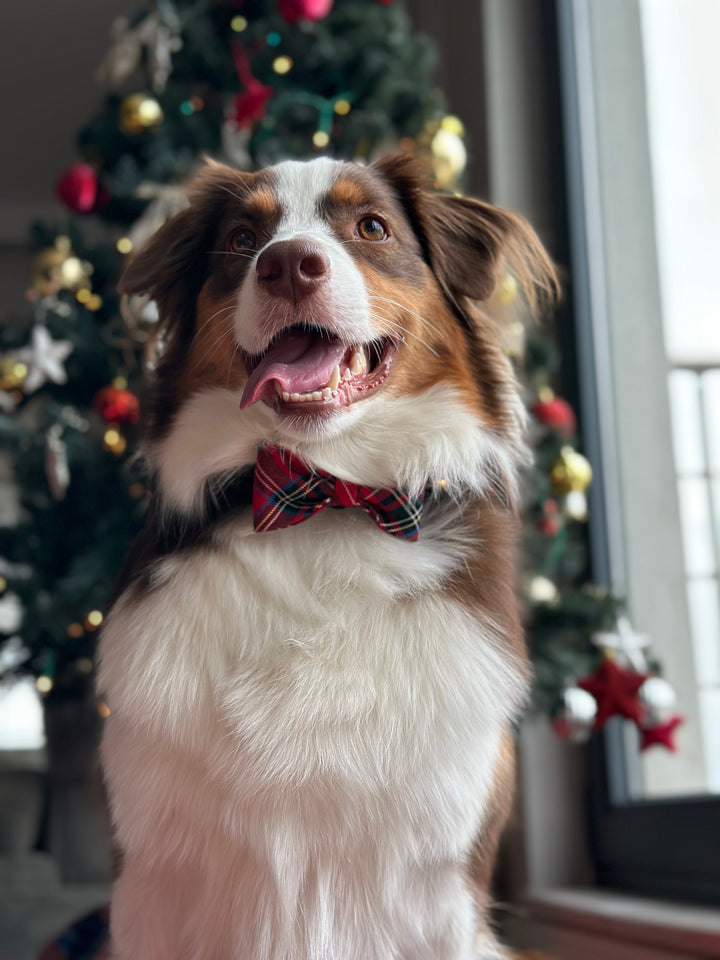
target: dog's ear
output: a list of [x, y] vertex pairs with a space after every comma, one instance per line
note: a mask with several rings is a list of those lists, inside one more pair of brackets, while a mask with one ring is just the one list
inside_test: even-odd
[[208, 161], [207, 166], [187, 188], [188, 205], [159, 228], [126, 266], [119, 283], [120, 294], [146, 293], [156, 302], [160, 317], [159, 330], [166, 343], [163, 353], [163, 363], [170, 362], [182, 353], [194, 330], [196, 300], [208, 274], [210, 263], [210, 253], [223, 207], [234, 198], [240, 201], [252, 174], [242, 174], [214, 161]]
[[446, 296], [460, 317], [467, 322], [463, 300], [485, 301], [491, 297], [499, 280], [508, 272], [515, 278], [530, 309], [534, 313], [556, 298], [559, 290], [556, 272], [550, 259], [533, 229], [521, 216], [488, 203], [459, 196], [436, 193], [426, 189], [426, 175], [419, 163], [407, 155], [394, 155], [376, 162], [373, 167], [391, 183], [400, 199], [422, 246], [424, 254]]

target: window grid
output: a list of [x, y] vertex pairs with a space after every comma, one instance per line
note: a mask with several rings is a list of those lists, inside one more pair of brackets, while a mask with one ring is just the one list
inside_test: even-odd
[[676, 471], [685, 554], [686, 586], [696, 667], [702, 731], [709, 790], [720, 793], [720, 364], [681, 363], [673, 366], [669, 375]]

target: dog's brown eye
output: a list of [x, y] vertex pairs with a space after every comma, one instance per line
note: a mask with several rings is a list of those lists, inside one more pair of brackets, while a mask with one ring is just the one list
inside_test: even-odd
[[227, 242], [227, 247], [230, 252], [242, 252], [250, 249], [254, 249], [256, 244], [256, 237], [253, 231], [245, 228], [241, 228], [230, 235]]
[[366, 217], [359, 221], [357, 228], [358, 233], [363, 239], [371, 241], [380, 241], [386, 239], [387, 233], [383, 224], [376, 217]]

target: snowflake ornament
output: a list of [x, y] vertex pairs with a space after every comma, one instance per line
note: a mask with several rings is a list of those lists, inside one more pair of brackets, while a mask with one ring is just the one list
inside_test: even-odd
[[32, 329], [31, 343], [16, 352], [17, 360], [27, 365], [28, 373], [23, 385], [23, 391], [28, 394], [35, 392], [47, 382], [52, 382], [60, 385], [66, 383], [68, 378], [63, 364], [73, 349], [73, 344], [66, 340], [60, 340], [54, 341], [46, 327], [38, 324]]

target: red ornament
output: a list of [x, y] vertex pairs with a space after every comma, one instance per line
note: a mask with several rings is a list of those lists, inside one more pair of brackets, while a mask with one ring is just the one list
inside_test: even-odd
[[554, 536], [558, 534], [563, 526], [559, 514], [559, 509], [557, 501], [549, 497], [542, 505], [543, 515], [537, 522], [537, 526], [540, 531], [546, 535], [550, 536]]
[[102, 206], [106, 200], [105, 192], [101, 188], [96, 170], [88, 164], [78, 163], [67, 169], [59, 178], [56, 185], [56, 192], [63, 203], [73, 212], [84, 214], [92, 212]]
[[255, 81], [242, 93], [237, 95], [234, 102], [233, 118], [239, 127], [243, 128], [251, 126], [266, 115], [266, 105], [274, 92], [273, 88]]
[[612, 660], [606, 658], [594, 674], [578, 681], [577, 685], [591, 694], [597, 700], [597, 713], [594, 725], [596, 729], [601, 728], [610, 717], [617, 715], [633, 720], [638, 725], [642, 722], [644, 711], [637, 692], [649, 675], [623, 670]]
[[665, 722], [652, 727], [645, 728], [641, 728], [641, 743], [640, 750], [644, 751], [654, 745], [660, 745], [673, 752], [677, 752], [677, 745], [674, 738], [675, 731], [685, 722], [686, 718], [680, 715], [674, 715]]
[[118, 388], [111, 384], [97, 392], [93, 400], [93, 406], [103, 419], [110, 423], [123, 424], [127, 423], [134, 424], [138, 422], [139, 416], [139, 400], [130, 390]]
[[533, 414], [540, 423], [557, 431], [563, 439], [568, 439], [574, 435], [577, 427], [576, 416], [571, 406], [563, 399], [559, 397], [554, 397], [550, 400], [537, 400], [530, 409]]
[[293, 24], [302, 19], [314, 21], [324, 19], [329, 13], [333, 5], [333, 0], [278, 0], [278, 6], [281, 14], [289, 23]]

